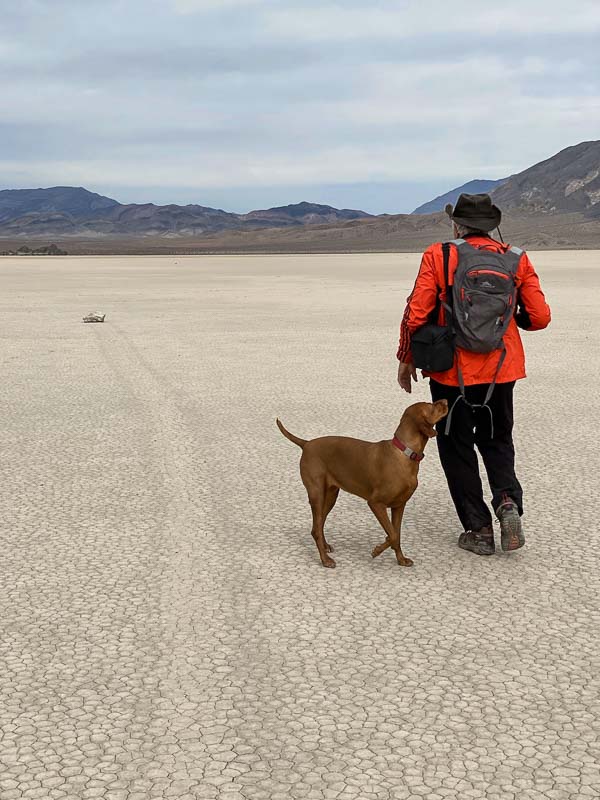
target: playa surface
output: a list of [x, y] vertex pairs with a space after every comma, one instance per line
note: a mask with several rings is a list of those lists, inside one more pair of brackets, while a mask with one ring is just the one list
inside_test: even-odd
[[[600, 797], [600, 628], [597, 422], [600, 253], [560, 252], [532, 253], [555, 317], [549, 331], [525, 335], [530, 378], [517, 387], [516, 441], [520, 476], [526, 492], [526, 549], [482, 560], [455, 547], [459, 531], [432, 442], [420, 472], [420, 486], [405, 514], [404, 552], [416, 561], [413, 569], [400, 569], [389, 551], [373, 562], [369, 551], [383, 536], [364, 502], [342, 494], [326, 526], [339, 566], [332, 571], [321, 568], [310, 532], [310, 512], [298, 473], [298, 450], [275, 429], [275, 416], [302, 437], [341, 433], [373, 440], [390, 438], [408, 399], [395, 384], [397, 327], [420, 260], [414, 255], [1, 259], [2, 412], [2, 604], [0, 650], [0, 797], [214, 800], [524, 798], [556, 800]], [[80, 322], [90, 309], [107, 313], [104, 325]], [[428, 399], [427, 385], [420, 382], [411, 400]]]

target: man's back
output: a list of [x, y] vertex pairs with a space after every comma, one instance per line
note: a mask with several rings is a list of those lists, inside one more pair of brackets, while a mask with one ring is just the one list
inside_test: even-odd
[[[539, 279], [527, 255], [524, 251], [519, 259], [516, 275], [518, 311], [511, 319], [504, 336], [506, 356], [497, 379], [500, 383], [514, 381], [525, 377], [525, 357], [518, 326], [528, 330], [541, 330], [550, 323], [551, 314], [540, 286]], [[410, 362], [410, 339], [413, 333], [428, 321], [435, 310], [438, 299], [446, 304], [448, 300], [448, 293], [445, 285], [442, 243], [434, 243], [424, 252], [418, 276], [412, 293], [407, 300], [407, 307], [401, 324], [400, 339], [397, 355], [400, 362]], [[500, 351], [488, 353], [477, 353], [457, 347], [458, 357], [463, 374], [465, 385], [489, 383], [493, 380], [499, 363]], [[497, 253], [503, 253], [509, 250], [510, 246], [485, 235], [468, 235], [464, 238], [472, 247]], [[459, 386], [456, 360], [451, 369], [441, 373], [423, 373], [427, 376], [447, 385]], [[453, 283], [455, 271], [459, 262], [457, 247], [451, 244], [449, 262], [449, 283]], [[446, 325], [446, 312], [441, 304], [437, 323]]]

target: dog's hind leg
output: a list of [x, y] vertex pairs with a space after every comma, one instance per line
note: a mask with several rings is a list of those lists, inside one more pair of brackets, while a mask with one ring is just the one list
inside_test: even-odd
[[[333, 508], [337, 500], [340, 491], [338, 487], [331, 486], [326, 490], [325, 503], [323, 515], [323, 525], [328, 515]], [[325, 545], [326, 551], [330, 553], [333, 552], [333, 547], [325, 539]]]
[[324, 527], [325, 519], [335, 503], [338, 491], [335, 487], [328, 486], [326, 473], [321, 463], [310, 455], [305, 448], [300, 463], [300, 474], [307, 493], [312, 512], [313, 523], [311, 533], [316, 544], [323, 567], [335, 568], [336, 563], [328, 554], [329, 547], [324, 537]]
[[311, 533], [315, 541], [323, 566], [330, 568], [334, 568], [337, 564], [328, 554], [327, 549], [327, 545], [324, 534], [326, 491], [324, 486], [316, 490], [309, 490], [309, 502], [311, 507], [313, 519], [313, 525]]
[[337, 565], [328, 554], [329, 548], [324, 535], [324, 524], [327, 515], [335, 503], [337, 496], [328, 490], [324, 475], [309, 474], [307, 470], [302, 469], [303, 465], [301, 461], [301, 475], [307, 492], [312, 514], [313, 523], [311, 533], [317, 547], [322, 564], [326, 567], [333, 568]]

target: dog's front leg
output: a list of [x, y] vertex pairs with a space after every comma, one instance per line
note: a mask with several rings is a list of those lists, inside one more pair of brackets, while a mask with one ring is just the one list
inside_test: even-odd
[[373, 503], [369, 502], [369, 506], [377, 518], [387, 535], [387, 541], [377, 546], [371, 553], [374, 558], [390, 546], [395, 552], [398, 564], [402, 566], [413, 566], [413, 561], [403, 555], [400, 543], [400, 532], [403, 513], [404, 509], [404, 505], [392, 509], [392, 521], [390, 522], [386, 505], [379, 503]]
[[401, 549], [401, 527], [405, 505], [405, 504], [392, 509], [392, 524], [397, 535], [397, 549], [395, 550], [398, 563], [402, 566], [413, 566], [413, 561], [409, 558], [404, 556]]
[[375, 558], [383, 552], [390, 547], [390, 541], [387, 537], [386, 541], [376, 546], [372, 551], [372, 557]]

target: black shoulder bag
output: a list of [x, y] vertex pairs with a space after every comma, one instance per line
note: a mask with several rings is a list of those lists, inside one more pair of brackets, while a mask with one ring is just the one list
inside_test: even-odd
[[437, 325], [441, 303], [439, 296], [434, 310], [426, 323], [411, 336], [411, 351], [414, 365], [418, 368], [430, 372], [444, 372], [453, 366], [455, 353], [454, 334], [452, 323], [452, 292], [449, 283], [449, 265], [450, 243], [446, 242], [442, 244], [445, 286], [448, 301], [444, 305], [446, 309], [446, 321], [450, 323], [444, 326]]

